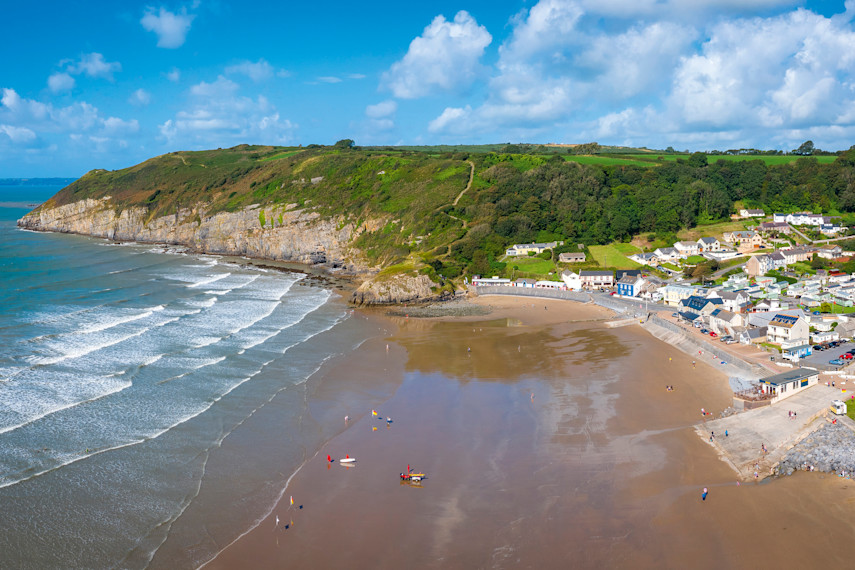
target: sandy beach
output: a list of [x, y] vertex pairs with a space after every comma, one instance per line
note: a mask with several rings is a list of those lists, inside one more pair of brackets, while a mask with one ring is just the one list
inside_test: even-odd
[[[715, 415], [732, 403], [727, 379], [719, 370], [657, 340], [637, 325], [611, 329], [603, 323], [612, 313], [589, 303], [484, 296], [472, 302], [489, 307], [489, 314], [449, 318], [388, 318], [390, 337], [368, 341], [353, 356], [326, 371], [316, 390], [312, 414], [335, 435], [293, 478], [269, 517], [226, 549], [205, 568], [371, 566], [375, 568], [602, 568], [753, 567], [846, 562], [840, 543], [851, 536], [855, 518], [850, 506], [855, 494], [845, 481], [821, 474], [802, 474], [761, 483], [736, 484], [735, 474], [694, 431], [702, 407]], [[328, 410], [341, 410], [340, 393], [358, 394], [365, 385], [364, 398], [354, 397], [348, 423]], [[420, 486], [401, 483], [398, 476], [408, 465], [429, 475]], [[365, 402], [391, 392], [374, 417]], [[338, 460], [349, 455], [358, 461], [346, 468]]]

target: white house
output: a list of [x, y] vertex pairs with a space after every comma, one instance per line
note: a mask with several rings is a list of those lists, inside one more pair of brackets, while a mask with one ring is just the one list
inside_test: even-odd
[[614, 274], [612, 271], [596, 270], [583, 270], [579, 272], [583, 287], [589, 288], [610, 287], [614, 286]]
[[806, 320], [800, 316], [783, 313], [778, 313], [769, 321], [767, 333], [767, 341], [774, 344], [782, 344], [783, 342], [801, 340], [807, 341], [809, 337], [809, 326]]
[[519, 244], [515, 244], [506, 250], [506, 255], [511, 256], [517, 256], [528, 255], [529, 253], [538, 254], [543, 252], [549, 249], [553, 249], [559, 245], [563, 245], [564, 242], [554, 242], [541, 243]]
[[567, 270], [566, 270], [561, 273], [561, 278], [568, 290], [577, 291], [582, 289], [582, 282], [580, 277], [577, 273]]
[[740, 217], [744, 218], [757, 217], [765, 217], [765, 212], [761, 209], [740, 209], [739, 212]]
[[699, 254], [700, 250], [698, 242], [688, 241], [678, 241], [673, 246], [680, 254], [682, 256], [686, 257]]
[[642, 265], [655, 265], [659, 262], [659, 258], [657, 257], [655, 253], [635, 253], [627, 258], [631, 260]]
[[654, 253], [658, 259], [662, 262], [667, 262], [676, 260], [681, 257], [680, 252], [676, 248], [672, 247], [664, 247], [662, 248], [657, 248]]
[[717, 251], [721, 249], [721, 245], [719, 241], [714, 237], [701, 237], [697, 242], [699, 250], [705, 252], [713, 251]]

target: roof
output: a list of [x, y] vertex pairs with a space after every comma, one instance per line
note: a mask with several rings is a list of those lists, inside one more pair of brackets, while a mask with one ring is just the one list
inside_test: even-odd
[[693, 241], [679, 241], [674, 244], [675, 248], [678, 245], [686, 247], [697, 247], [697, 242]]
[[683, 318], [691, 322], [700, 318], [701, 318], [700, 315], [694, 314], [695, 313], [683, 312], [679, 312], [678, 314]]
[[781, 327], [790, 328], [795, 325], [799, 318], [798, 316], [789, 315], [785, 314], [776, 314], [770, 322], [769, 324], [772, 325]]
[[803, 368], [798, 368], [761, 379], [760, 380], [761, 383], [769, 385], [778, 385], [800, 381], [814, 376], [818, 376], [819, 372], [815, 370]]
[[607, 276], [614, 277], [614, 273], [612, 271], [596, 270], [580, 270], [580, 277], [590, 276]]
[[641, 277], [642, 273], [641, 270], [635, 269], [628, 270], [615, 270], [616, 277], [621, 278], [628, 276], [637, 277]]
[[698, 240], [699, 241], [703, 243], [710, 243], [708, 244], [716, 243], [718, 240], [714, 237], [703, 237]]
[[638, 279], [638, 277], [636, 276], [626, 275], [622, 277], [618, 280], [619, 285], [620, 284], [629, 285], [634, 285]]

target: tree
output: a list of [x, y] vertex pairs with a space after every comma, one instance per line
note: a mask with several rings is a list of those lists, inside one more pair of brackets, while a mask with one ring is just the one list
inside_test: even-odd
[[338, 141], [334, 144], [334, 148], [345, 149], [350, 149], [354, 147], [355, 143], [352, 139], [343, 139]]
[[815, 149], [813, 141], [808, 140], [801, 144], [798, 149], [793, 150], [793, 154], [808, 156], [814, 153]]
[[707, 155], [702, 152], [696, 152], [692, 153], [688, 160], [689, 165], [695, 167], [703, 167], [707, 166], [708, 162]]

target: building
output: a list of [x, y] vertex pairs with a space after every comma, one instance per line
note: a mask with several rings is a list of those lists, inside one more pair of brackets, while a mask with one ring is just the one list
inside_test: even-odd
[[806, 342], [809, 338], [809, 326], [806, 320], [799, 316], [783, 313], [778, 313], [768, 322], [767, 339], [768, 342], [774, 344], [781, 344], [785, 342], [800, 340]]
[[720, 334], [724, 333], [734, 335], [736, 328], [744, 326], [744, 321], [742, 315], [721, 308], [717, 308], [710, 313], [709, 323], [712, 328]]
[[732, 232], [726, 232], [723, 234], [723, 238], [726, 242], [731, 243], [740, 251], [750, 251], [758, 248], [762, 246], [762, 237], [758, 232], [752, 231], [734, 231]]
[[825, 223], [830, 223], [830, 218], [818, 214], [814, 214], [810, 212], [798, 212], [789, 214], [775, 213], [773, 217], [774, 222], [785, 222], [794, 225], [802, 225], [819, 226]]
[[739, 213], [740, 217], [744, 218], [759, 217], [765, 217], [765, 212], [761, 209], [740, 209]]
[[799, 247], [793, 247], [793, 248], [778, 250], [785, 258], [787, 266], [797, 262], [801, 262], [810, 261], [814, 252], [813, 248]]
[[563, 245], [564, 242], [554, 242], [541, 243], [519, 244], [515, 244], [506, 250], [506, 255], [511, 256], [518, 256], [527, 255], [530, 253], [535, 254], [539, 254], [549, 249], [553, 249], [559, 245]]
[[532, 279], [524, 278], [519, 278], [514, 281], [514, 286], [524, 288], [534, 288], [535, 286], [536, 280]]
[[817, 253], [818, 256], [825, 259], [835, 259], [841, 257], [843, 251], [841, 247], [837, 245], [826, 245], [818, 248]]
[[736, 313], [744, 312], [746, 310], [746, 306], [750, 304], [750, 298], [748, 294], [742, 291], [725, 291], [721, 290], [710, 293], [710, 297], [717, 297], [722, 299], [723, 303], [723, 308], [729, 311]]
[[674, 307], [678, 307], [681, 301], [695, 294], [695, 288], [693, 287], [678, 285], [668, 285], [661, 288], [660, 291], [663, 296], [663, 301], [666, 306]]
[[697, 240], [698, 249], [702, 252], [717, 251], [721, 249], [721, 245], [719, 241], [714, 237], [703, 237]]
[[788, 223], [784, 222], [764, 222], [759, 225], [759, 230], [763, 232], [778, 232], [788, 234], [792, 231], [791, 227]]
[[826, 235], [835, 235], [840, 232], [845, 228], [837, 224], [833, 223], [828, 224], [824, 224], [820, 225], [820, 232]]
[[659, 260], [655, 253], [638, 253], [630, 256], [627, 258], [633, 261], [642, 265], [650, 265], [652, 266], [658, 264]]
[[596, 270], [583, 270], [579, 272], [583, 288], [589, 288], [614, 287], [614, 275], [612, 271]]
[[674, 261], [680, 259], [681, 255], [677, 249], [673, 247], [664, 247], [662, 248], [658, 248], [653, 252], [659, 260], [661, 264], [661, 262], [667, 262]]
[[542, 289], [565, 290], [566, 288], [565, 284], [561, 281], [539, 280], [535, 282], [534, 287]]
[[561, 273], [561, 278], [565, 285], [568, 290], [577, 291], [582, 289], [582, 282], [580, 277], [577, 273], [567, 270], [566, 270]]
[[764, 275], [769, 271], [775, 268], [774, 261], [771, 256], [767, 254], [757, 255], [751, 257], [746, 264], [745, 271], [750, 277], [756, 277]]
[[511, 280], [504, 278], [499, 278], [498, 276], [494, 276], [490, 278], [482, 278], [478, 276], [474, 276], [472, 280], [471, 284], [476, 287], [485, 286], [511, 286]]
[[640, 275], [636, 276], [630, 275], [624, 275], [617, 281], [616, 288], [618, 294], [627, 297], [634, 297], [638, 296], [645, 281]]
[[723, 303], [720, 298], [707, 298], [696, 295], [693, 295], [680, 302], [681, 311], [705, 316], [710, 314], [715, 310], [722, 307]]
[[815, 370], [802, 368], [798, 368], [764, 378], [759, 381], [762, 389], [764, 393], [772, 394], [776, 396], [771, 402], [774, 403], [782, 399], [790, 396], [818, 383], [819, 376], [819, 372]]
[[699, 243], [692, 241], [679, 241], [674, 244], [674, 248], [679, 252], [681, 256], [686, 257], [699, 254], [700, 252]]
[[586, 261], [586, 254], [583, 252], [574, 252], [572, 253], [563, 253], [559, 254], [559, 262], [566, 263], [577, 263]]

